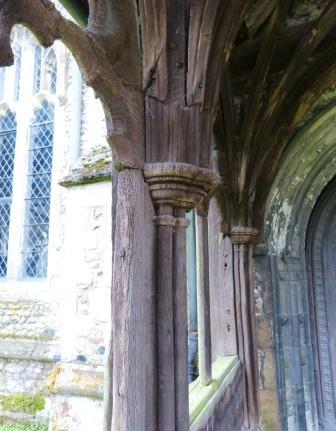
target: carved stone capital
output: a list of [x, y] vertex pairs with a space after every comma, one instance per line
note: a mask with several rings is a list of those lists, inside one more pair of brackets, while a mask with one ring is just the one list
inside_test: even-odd
[[258, 230], [256, 228], [245, 226], [233, 226], [230, 233], [231, 237], [231, 240], [233, 244], [242, 244], [255, 243], [257, 239], [258, 234]]
[[170, 205], [176, 208], [182, 208], [188, 211], [199, 205], [209, 197], [219, 183], [219, 178], [212, 170], [199, 167], [184, 163], [179, 163], [168, 162], [164, 163], [158, 163], [146, 164], [144, 170], [144, 176], [149, 187], [150, 192], [155, 205]]

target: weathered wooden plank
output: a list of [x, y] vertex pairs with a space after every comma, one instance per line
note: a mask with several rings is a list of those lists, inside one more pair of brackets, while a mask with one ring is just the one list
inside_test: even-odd
[[209, 247], [209, 275], [211, 322], [211, 338], [212, 356], [214, 360], [219, 356], [237, 355], [238, 351], [236, 336], [236, 329], [234, 299], [232, 247], [229, 238], [222, 235], [221, 228], [222, 216], [215, 199], [211, 199], [208, 218], [209, 231], [208, 229]]
[[211, 5], [211, 7], [209, 7], [207, 0], [200, 1], [191, 1], [190, 8], [189, 38], [188, 53], [188, 64], [189, 68], [187, 85], [188, 87], [188, 99], [189, 103], [197, 103], [197, 101], [202, 100], [204, 95], [204, 91], [207, 66], [208, 66], [211, 44], [213, 40], [214, 25], [218, 11], [219, 0], [214, 0]]
[[201, 382], [206, 385], [210, 383], [212, 379], [212, 371], [211, 366], [212, 362], [211, 349], [211, 330], [210, 307], [209, 276], [209, 259], [208, 236], [208, 223], [207, 216], [197, 215], [196, 218], [196, 243], [197, 273], [197, 299], [198, 321], [198, 341], [199, 375]]
[[276, 0], [258, 0], [255, 4], [251, 9], [248, 14], [246, 20], [245, 18], [245, 23], [248, 31], [249, 37], [252, 38], [258, 30], [271, 14], [275, 6], [279, 2]]
[[[104, 378], [104, 408], [103, 427], [103, 431], [111, 431], [112, 423], [113, 399], [113, 351], [112, 328], [111, 328], [109, 337], [109, 341], [107, 349], [107, 359], [105, 367]], [[116, 222], [117, 218], [116, 216], [118, 185], [118, 172], [113, 164], [112, 171], [112, 206], [111, 210], [112, 226], [111, 232], [112, 252], [112, 260], [113, 262], [115, 239], [116, 227], [117, 223]], [[111, 288], [111, 294], [110, 292], [111, 304], [113, 303], [112, 287]], [[111, 286], [112, 286], [112, 279], [111, 281]]]
[[[208, 69], [207, 70], [203, 104], [205, 109], [213, 109], [217, 104], [223, 75], [225, 68], [229, 62], [232, 50], [239, 31], [241, 28], [250, 1], [242, 0], [229, 1], [226, 5], [222, 0], [215, 25], [215, 33], [213, 43], [212, 43]], [[211, 1], [208, 7], [212, 7]]]
[[167, 41], [167, 24], [166, 19], [167, 13], [166, 2], [162, 0], [140, 0], [139, 3], [141, 26], [143, 69], [143, 88], [146, 92], [150, 88], [150, 95], [164, 101], [167, 96], [168, 92], [167, 57], [166, 58]]
[[221, 2], [205, 0], [201, 2], [192, 2], [190, 8], [189, 42], [188, 49], [188, 62], [187, 99], [189, 104], [200, 104], [210, 110], [216, 103], [218, 98], [220, 84], [225, 65], [228, 62], [234, 41], [243, 21], [248, 2], [239, 0], [234, 2], [226, 1]]
[[113, 270], [112, 323], [113, 355], [113, 408], [112, 429], [120, 431], [138, 430], [143, 431], [157, 431], [156, 424], [156, 401], [155, 378], [156, 374], [155, 361], [156, 356], [154, 344], [155, 328], [154, 307], [154, 282], [153, 278], [154, 266], [155, 229], [152, 219], [154, 213], [150, 197], [141, 171], [126, 169], [118, 174], [117, 195], [115, 219], [115, 236]]

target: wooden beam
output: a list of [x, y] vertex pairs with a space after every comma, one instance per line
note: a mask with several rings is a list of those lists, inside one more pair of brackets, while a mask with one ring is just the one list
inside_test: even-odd
[[273, 11], [277, 3], [277, 0], [258, 0], [254, 5], [248, 13], [246, 20], [245, 18], [245, 23], [248, 31], [249, 37], [252, 38], [259, 29], [264, 23]]
[[[264, 35], [264, 39], [259, 52], [255, 68], [253, 72], [252, 81], [250, 86], [244, 119], [241, 131], [242, 155], [249, 154], [251, 145], [253, 140], [256, 128], [256, 121], [261, 103], [260, 103], [264, 93], [271, 62], [274, 55], [279, 30], [287, 17], [288, 11], [293, 3], [293, 0], [284, 0], [275, 7], [270, 19]], [[245, 188], [244, 176], [239, 182], [241, 183], [240, 187]], [[242, 176], [247, 173], [241, 172]]]
[[316, 21], [313, 27], [303, 36], [295, 50], [292, 58], [288, 66], [278, 82], [272, 90], [267, 99], [267, 103], [263, 109], [263, 113], [258, 119], [260, 126], [255, 137], [256, 142], [260, 142], [265, 135], [270, 134], [274, 126], [274, 112], [279, 109], [290, 92], [297, 84], [300, 79], [300, 74], [304, 68], [308, 59], [334, 26], [335, 26], [336, 10], [336, 3], [331, 1]]
[[[276, 49], [270, 67], [270, 73], [275, 73], [285, 69], [292, 57], [295, 49], [301, 39], [314, 25], [315, 21], [293, 26], [280, 30], [278, 37]], [[230, 61], [231, 72], [237, 80], [250, 76], [253, 70], [264, 38], [261, 36], [255, 39], [251, 39], [237, 46], [233, 49]], [[333, 28], [328, 34], [325, 39], [328, 43], [334, 41], [336, 37], [336, 28]]]

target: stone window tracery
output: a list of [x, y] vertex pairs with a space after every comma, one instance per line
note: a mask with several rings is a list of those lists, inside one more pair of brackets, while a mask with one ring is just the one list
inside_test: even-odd
[[33, 90], [33, 94], [36, 94], [42, 91], [46, 91], [52, 94], [56, 94], [57, 74], [57, 65], [56, 56], [53, 48], [46, 49], [39, 45], [35, 49], [34, 67]]

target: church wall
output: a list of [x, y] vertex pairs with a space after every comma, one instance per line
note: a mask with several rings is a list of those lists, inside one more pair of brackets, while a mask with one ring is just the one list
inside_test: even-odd
[[[11, 237], [13, 251], [8, 258], [10, 263], [7, 277], [0, 279], [0, 416], [11, 420], [50, 421], [49, 430], [75, 430], [100, 429], [99, 423], [102, 419], [103, 378], [109, 334], [111, 270], [111, 185], [110, 170], [111, 156], [105, 140], [102, 109], [86, 86], [77, 97], [81, 98], [83, 116], [80, 124], [80, 140], [74, 143], [74, 71], [74, 61], [63, 45], [56, 43], [55, 48], [58, 63], [57, 94], [54, 98], [55, 108], [55, 125], [48, 261], [48, 277], [38, 279], [20, 277], [22, 234], [19, 230], [23, 215], [23, 200], [14, 200], [11, 216], [14, 220]], [[31, 100], [28, 96], [32, 78], [33, 52], [26, 47], [22, 59], [25, 79], [21, 81], [21, 103], [10, 102], [18, 117], [17, 149], [15, 169], [25, 173], [27, 137], [22, 127], [22, 123], [29, 124]], [[40, 396], [43, 401], [35, 414], [24, 407], [12, 407], [18, 395], [26, 397], [23, 404], [40, 399], [33, 397]], [[19, 196], [20, 183], [14, 183], [14, 196]], [[90, 417], [95, 417], [95, 423], [87, 429]], [[30, 44], [32, 39], [28, 32], [25, 44]], [[73, 144], [79, 145], [74, 153]], [[77, 161], [72, 158], [77, 151]], [[21, 181], [25, 181], [25, 176], [21, 174]]]

